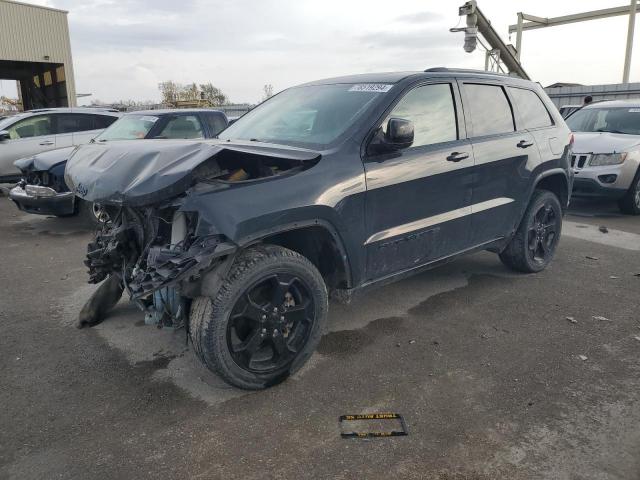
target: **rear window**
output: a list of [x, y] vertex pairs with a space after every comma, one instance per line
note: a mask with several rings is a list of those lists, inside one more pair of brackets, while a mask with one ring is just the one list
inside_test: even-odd
[[473, 128], [473, 135], [477, 137], [479, 136], [492, 135], [515, 131], [513, 117], [510, 105], [503, 89], [499, 86], [479, 84], [464, 84], [468, 104], [466, 109], [470, 112]]
[[213, 113], [205, 113], [204, 118], [209, 128], [212, 135], [216, 136], [223, 130], [227, 127], [227, 123], [224, 118], [221, 114]]
[[518, 88], [508, 87], [522, 122], [525, 129], [531, 129], [552, 126], [552, 121], [548, 111], [536, 93], [529, 90]]

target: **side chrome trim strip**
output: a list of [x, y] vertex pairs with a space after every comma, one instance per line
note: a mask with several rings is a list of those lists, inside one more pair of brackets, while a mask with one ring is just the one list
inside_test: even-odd
[[378, 232], [372, 235], [366, 240], [365, 245], [373, 243], [393, 237], [424, 229], [436, 225], [501, 206], [514, 202], [514, 198], [500, 197], [453, 210], [415, 221], [401, 225], [396, 226], [389, 229]]

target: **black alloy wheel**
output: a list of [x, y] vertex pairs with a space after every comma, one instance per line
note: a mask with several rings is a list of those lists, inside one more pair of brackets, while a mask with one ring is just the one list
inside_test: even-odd
[[256, 282], [239, 298], [232, 310], [227, 328], [227, 339], [229, 351], [236, 364], [247, 371], [262, 374], [277, 371], [290, 364], [308, 340], [315, 317], [314, 306], [309, 287], [298, 277], [286, 272], [278, 272]]
[[558, 219], [557, 214], [550, 202], [546, 202], [541, 205], [533, 216], [527, 232], [527, 251], [532, 261], [542, 264], [546, 264], [555, 250], [555, 246], [558, 232]]

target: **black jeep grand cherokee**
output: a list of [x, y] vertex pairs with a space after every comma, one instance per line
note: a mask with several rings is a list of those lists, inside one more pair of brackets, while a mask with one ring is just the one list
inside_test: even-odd
[[572, 179], [569, 163], [571, 133], [539, 84], [502, 75], [438, 68], [422, 72], [371, 74], [318, 81], [285, 90], [242, 117], [216, 139], [198, 142], [156, 141], [84, 145], [69, 160], [65, 177], [80, 198], [107, 206], [113, 222], [103, 227], [89, 247], [87, 262], [91, 282], [119, 283], [146, 312], [147, 323], [187, 328], [197, 354], [205, 364], [233, 385], [250, 389], [266, 388], [285, 379], [310, 357], [326, 325], [329, 292], [344, 301], [356, 290], [394, 280], [483, 248], [497, 253], [505, 264], [521, 272], [539, 272], [551, 262], [560, 237], [563, 212], [569, 201]]

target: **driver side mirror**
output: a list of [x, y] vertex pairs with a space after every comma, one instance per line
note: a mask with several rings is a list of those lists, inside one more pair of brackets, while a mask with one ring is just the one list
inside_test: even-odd
[[0, 130], [0, 141], [10, 140], [10, 135], [8, 131], [6, 130]]
[[399, 118], [390, 118], [387, 124], [386, 133], [384, 137], [384, 141], [391, 149], [396, 150], [406, 149], [412, 145], [414, 140], [414, 126], [411, 121]]
[[393, 152], [408, 148], [413, 144], [414, 138], [414, 126], [412, 122], [408, 120], [399, 118], [390, 118], [387, 123], [385, 133], [380, 127], [368, 147], [368, 153], [372, 155], [376, 155]]

